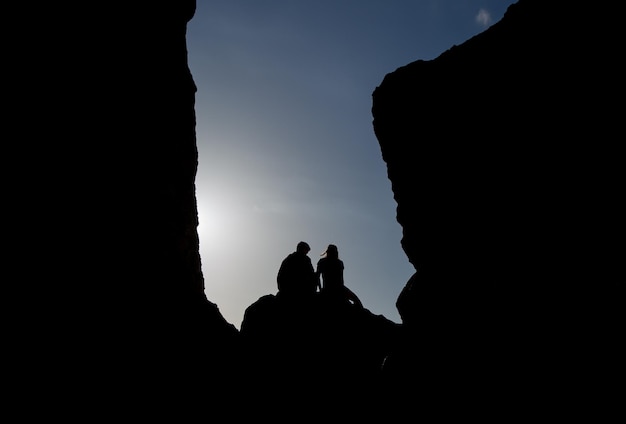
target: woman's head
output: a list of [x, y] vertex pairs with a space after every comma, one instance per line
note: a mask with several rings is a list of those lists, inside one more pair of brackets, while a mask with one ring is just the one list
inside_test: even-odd
[[338, 258], [338, 250], [337, 246], [333, 244], [329, 244], [326, 249], [322, 254], [322, 256], [324, 256], [334, 258]]

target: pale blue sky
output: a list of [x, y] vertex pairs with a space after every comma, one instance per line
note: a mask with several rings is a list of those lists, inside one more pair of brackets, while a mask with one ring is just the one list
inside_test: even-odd
[[[188, 23], [187, 40], [189, 65], [198, 89], [196, 96], [196, 127], [199, 161], [196, 183], [200, 225], [200, 248], [207, 298], [217, 304], [224, 317], [239, 329], [245, 309], [263, 295], [277, 293], [276, 274], [281, 261], [302, 239], [312, 245], [310, 255], [314, 265], [329, 242], [337, 245], [344, 263], [346, 284], [359, 296], [366, 309], [401, 323], [394, 301], [414, 270], [400, 246], [401, 228], [396, 221], [396, 205], [372, 125], [372, 93], [388, 73], [418, 59], [428, 60], [480, 33], [501, 18], [512, 0], [198, 0], [195, 17]], [[476, 123], [476, 132], [488, 130], [489, 121]], [[477, 102], [482, 96], [481, 87], [476, 87]]]

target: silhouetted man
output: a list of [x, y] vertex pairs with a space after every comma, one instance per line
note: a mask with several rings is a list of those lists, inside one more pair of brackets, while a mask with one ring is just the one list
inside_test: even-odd
[[317, 288], [317, 278], [310, 258], [308, 254], [310, 247], [307, 242], [301, 241], [297, 244], [296, 250], [288, 255], [282, 262], [277, 275], [277, 281], [279, 293], [288, 296], [304, 296], [315, 293]]

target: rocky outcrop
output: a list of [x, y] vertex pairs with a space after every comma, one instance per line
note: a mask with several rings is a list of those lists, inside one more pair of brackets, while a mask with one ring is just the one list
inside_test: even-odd
[[25, 211], [31, 219], [23, 225], [29, 261], [28, 286], [33, 291], [25, 295], [21, 313], [28, 316], [25, 341], [14, 344], [20, 352], [20, 381], [43, 396], [30, 398], [44, 414], [61, 409], [64, 416], [85, 411], [119, 414], [121, 410], [151, 412], [183, 399], [190, 407], [204, 407], [205, 398], [227, 392], [236, 362], [238, 331], [205, 296], [198, 243], [195, 186], [197, 163], [194, 101], [196, 88], [187, 63], [186, 27], [195, 10], [194, 0], [143, 2], [94, 2], [72, 9], [71, 5], [39, 4], [20, 14], [31, 35], [20, 39], [20, 58], [11, 62], [22, 70], [21, 98], [31, 102], [27, 125], [21, 127], [24, 167], [16, 166], [24, 173]]
[[[377, 397], [380, 393], [379, 385], [384, 361], [399, 340], [401, 326], [380, 315], [373, 314], [367, 308], [344, 299], [336, 299], [325, 293], [315, 293], [301, 298], [288, 296], [280, 291], [277, 295], [264, 295], [246, 309], [241, 326], [242, 351], [248, 380], [259, 384], [258, 397], [287, 400], [304, 405], [310, 403], [312, 399], [319, 399], [318, 410], [340, 400], [340, 405], [354, 399], [357, 392], [366, 397]], [[273, 387], [268, 393], [263, 387]]]
[[539, 403], [527, 401], [526, 390], [559, 400], [592, 396], [597, 387], [608, 388], [615, 374], [623, 371], [616, 336], [624, 332], [624, 292], [625, 272], [623, 267], [626, 206], [619, 199], [626, 181], [621, 150], [623, 125], [611, 97], [623, 95], [622, 66], [615, 53], [622, 47], [613, 10], [601, 20], [588, 19], [588, 6], [580, 2], [548, 2], [521, 0], [509, 7], [503, 19], [482, 33], [428, 61], [418, 60], [388, 74], [373, 93], [373, 123], [397, 203], [397, 219], [403, 229], [402, 247], [417, 270], [398, 298], [397, 305], [408, 335], [404, 346], [386, 364], [390, 379], [416, 382], [423, 393], [440, 393], [439, 399], [485, 400], [514, 401], [517, 407], [534, 408]]

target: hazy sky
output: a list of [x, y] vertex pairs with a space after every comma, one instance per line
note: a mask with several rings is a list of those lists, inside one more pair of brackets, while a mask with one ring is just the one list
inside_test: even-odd
[[[372, 124], [372, 93], [388, 73], [415, 60], [428, 60], [480, 33], [501, 18], [513, 0], [198, 0], [195, 15], [188, 24], [187, 39], [189, 65], [197, 86], [196, 103], [196, 129], [199, 157], [196, 185], [199, 214], [200, 249], [207, 299], [217, 304], [224, 317], [239, 329], [246, 308], [262, 296], [277, 293], [276, 274], [281, 261], [303, 239], [313, 248], [309, 254], [314, 265], [329, 242], [337, 245], [345, 267], [345, 284], [357, 294], [366, 308], [397, 323], [401, 321], [394, 302], [414, 270], [400, 246], [401, 228], [396, 221], [396, 204]], [[476, 87], [476, 97], [481, 97], [481, 87]], [[476, 122], [478, 132], [486, 123]]]

